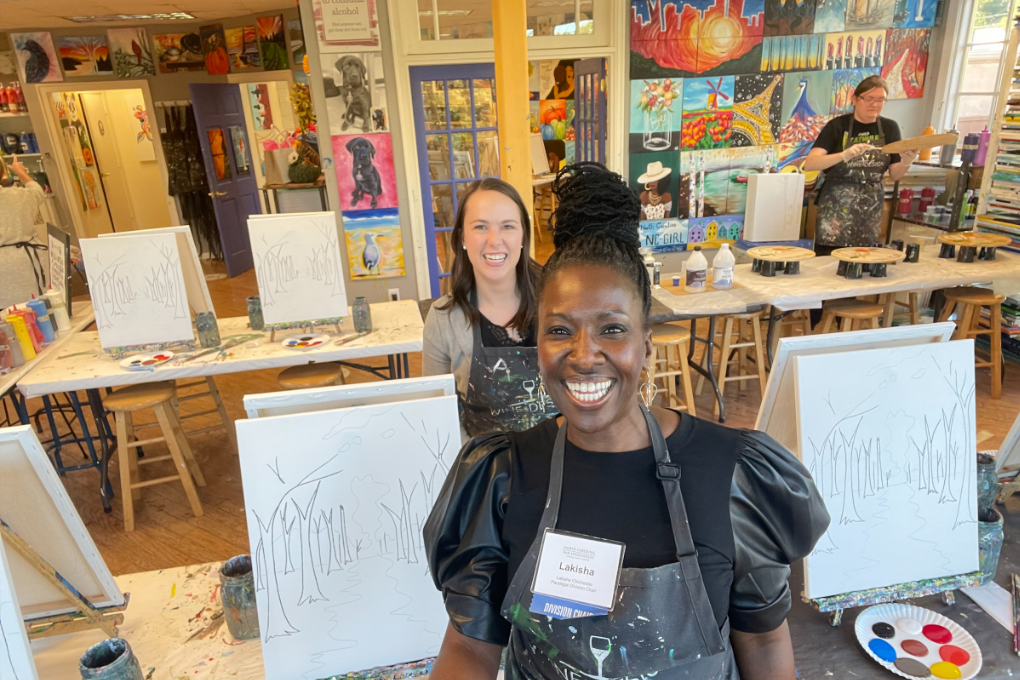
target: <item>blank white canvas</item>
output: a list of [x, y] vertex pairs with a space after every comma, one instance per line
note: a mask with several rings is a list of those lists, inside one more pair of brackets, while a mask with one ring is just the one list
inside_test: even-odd
[[348, 316], [338, 225], [333, 212], [269, 215], [247, 221], [265, 324], [278, 324]]
[[186, 341], [192, 341], [194, 337], [177, 241], [175, 234], [152, 234], [140, 233], [116, 238], [84, 239], [80, 242], [101, 344], [105, 348]]
[[448, 620], [441, 595], [431, 583], [421, 530], [461, 445], [456, 395], [411, 401], [236, 421], [250, 546], [253, 557], [263, 656], [267, 680], [308, 680], [421, 659], [438, 653]]
[[38, 677], [27, 634], [22, 619], [17, 597], [8, 567], [3, 541], [0, 539], [0, 677], [4, 680], [38, 680]]
[[[31, 426], [0, 429], [0, 517], [65, 579], [76, 590], [98, 607], [122, 605], [124, 598]], [[12, 551], [8, 555], [12, 578], [18, 593], [23, 615], [27, 619], [77, 611], [75, 607], [21, 555]]]
[[292, 390], [243, 396], [245, 409], [249, 419], [269, 416], [275, 416], [326, 410], [380, 403], [389, 403], [456, 394], [454, 375], [448, 375], [378, 381], [365, 383]]
[[973, 340], [795, 358], [801, 458], [812, 475], [832, 518], [828, 529], [806, 560], [806, 596], [815, 598], [977, 571], [975, 394]]

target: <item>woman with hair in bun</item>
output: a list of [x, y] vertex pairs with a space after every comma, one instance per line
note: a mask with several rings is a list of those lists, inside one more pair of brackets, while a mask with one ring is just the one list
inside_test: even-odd
[[638, 399], [641, 372], [652, 352], [649, 283], [639, 251], [639, 201], [619, 177], [596, 163], [568, 166], [558, 177], [554, 253], [546, 264], [538, 291], [538, 361], [544, 383], [561, 415], [526, 430], [477, 438], [466, 445], [448, 477], [424, 529], [430, 569], [451, 619], [431, 676], [434, 680], [496, 678], [502, 649], [507, 646], [506, 678], [531, 680], [592, 677], [721, 680], [796, 677], [787, 617], [790, 606], [789, 564], [807, 554], [828, 525], [829, 517], [807, 469], [787, 450], [762, 432], [730, 429], [671, 410], [644, 407]]

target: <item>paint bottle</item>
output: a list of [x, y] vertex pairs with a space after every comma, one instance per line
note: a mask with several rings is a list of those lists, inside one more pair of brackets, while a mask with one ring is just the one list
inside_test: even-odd
[[921, 192], [917, 210], [920, 212], [926, 212], [929, 207], [932, 206], [936, 193], [935, 189], [932, 187], [925, 187]]
[[22, 355], [26, 361], [32, 361], [36, 356], [36, 352], [23, 317], [13, 314], [6, 317], [6, 322], [12, 326], [21, 350]]
[[14, 366], [13, 357], [10, 347], [11, 342], [4, 331], [0, 329], [0, 375], [6, 374], [12, 370]]
[[654, 278], [654, 270], [655, 260], [650, 250], [651, 249], [643, 248], [643, 261], [648, 277], [649, 284], [651, 284]]
[[689, 293], [699, 293], [706, 291], [706, 284], [708, 263], [701, 250], [701, 246], [695, 246], [693, 255], [686, 260], [685, 275], [685, 291]]
[[990, 132], [986, 126], [979, 134], [979, 139], [977, 152], [973, 162], [974, 166], [981, 167], [985, 166], [989, 142], [990, 140]]
[[9, 108], [7, 99], [6, 90], [4, 87], [0, 86], [0, 113], [9, 113]]
[[28, 308], [22, 309], [12, 306], [8, 312], [9, 316], [15, 316], [22, 319], [25, 325], [29, 339], [33, 346], [34, 351], [38, 353], [44, 339], [42, 334], [35, 322], [35, 313]]
[[897, 208], [897, 214], [902, 215], [909, 215], [911, 212], [914, 193], [912, 189], [906, 188], [900, 190]]
[[712, 265], [713, 269], [712, 287], [718, 289], [730, 289], [733, 285], [733, 279], [735, 259], [727, 243], [723, 243], [713, 259]]
[[[957, 145], [955, 141], [951, 143], [944, 145], [940, 148], [939, 163], [942, 166], [948, 166], [952, 165], [955, 159]], [[945, 132], [954, 135], [958, 137], [959, 133], [955, 128], [951, 128]]]
[[13, 364], [13, 368], [17, 368], [25, 364], [25, 360], [21, 351], [20, 344], [16, 336], [14, 329], [12, 325], [0, 320], [0, 332], [3, 332], [7, 339], [7, 343], [12, 356]]
[[961, 159], [964, 163], [969, 161], [973, 166], [976, 157], [979, 141], [979, 136], [975, 133], [968, 133], [964, 138], [963, 145], [961, 149]]
[[[931, 157], [931, 149], [929, 148], [927, 149], [923, 149], [919, 151], [918, 159], [922, 161], [930, 161]], [[935, 134], [934, 128], [929, 124], [922, 133], [922, 135], [931, 135]]]
[[43, 335], [44, 339], [44, 344], [52, 343], [55, 339], [55, 334], [45, 302], [39, 299], [34, 298], [27, 302], [27, 306], [35, 312], [36, 316], [36, 323]]
[[51, 308], [51, 321], [55, 324], [57, 332], [62, 332], [70, 330], [71, 324], [63, 298], [60, 292], [50, 288], [45, 295], [45, 299], [49, 301]]

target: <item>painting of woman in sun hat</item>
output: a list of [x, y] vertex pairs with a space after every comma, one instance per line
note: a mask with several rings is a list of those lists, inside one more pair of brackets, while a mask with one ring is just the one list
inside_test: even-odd
[[654, 161], [647, 164], [646, 172], [638, 177], [638, 183], [645, 188], [640, 194], [642, 220], [659, 220], [668, 218], [671, 214], [672, 206], [672, 196], [668, 191], [670, 180], [671, 168], [665, 167], [661, 161]]

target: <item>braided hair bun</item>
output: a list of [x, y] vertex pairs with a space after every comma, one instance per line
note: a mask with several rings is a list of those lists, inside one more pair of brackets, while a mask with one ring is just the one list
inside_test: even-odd
[[643, 310], [646, 321], [651, 307], [650, 281], [639, 250], [641, 245], [638, 226], [641, 207], [639, 199], [624, 182], [620, 176], [597, 163], [584, 162], [564, 167], [557, 175], [553, 190], [559, 202], [553, 217], [555, 251], [545, 266], [539, 293], [556, 272], [569, 266], [582, 265], [594, 265], [610, 267], [634, 282], [643, 304]]

